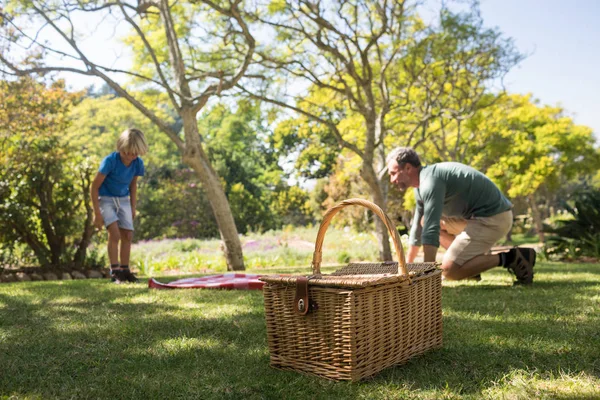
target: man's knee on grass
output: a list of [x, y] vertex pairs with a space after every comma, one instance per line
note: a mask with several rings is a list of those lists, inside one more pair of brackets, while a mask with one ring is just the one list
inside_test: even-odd
[[441, 267], [443, 277], [448, 280], [459, 280], [463, 278], [460, 272], [461, 266], [457, 264], [451, 260], [443, 260]]

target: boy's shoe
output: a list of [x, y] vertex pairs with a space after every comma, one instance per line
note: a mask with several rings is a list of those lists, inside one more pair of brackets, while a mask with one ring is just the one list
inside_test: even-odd
[[112, 269], [110, 272], [111, 278], [111, 282], [118, 284], [123, 283], [121, 282], [126, 282], [127, 280], [123, 273], [123, 270], [119, 269]]
[[138, 283], [139, 281], [135, 275], [129, 270], [131, 269], [122, 269], [121, 271], [122, 281], [124, 281], [134, 283]]
[[534, 275], [533, 269], [536, 261], [536, 253], [534, 249], [530, 248], [521, 248], [515, 247], [509, 251], [511, 252], [515, 251], [513, 261], [505, 266], [509, 272], [513, 273], [517, 279], [516, 284], [532, 284]]

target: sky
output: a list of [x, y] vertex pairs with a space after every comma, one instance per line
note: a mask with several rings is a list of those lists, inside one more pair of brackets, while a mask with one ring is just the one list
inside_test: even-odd
[[[481, 12], [485, 26], [496, 27], [507, 36], [513, 38], [519, 51], [528, 56], [508, 74], [504, 82], [509, 92], [524, 94], [531, 93], [543, 104], [562, 106], [568, 114], [574, 118], [575, 123], [590, 126], [595, 133], [596, 138], [600, 139], [600, 25], [600, 0], [481, 0]], [[96, 49], [92, 58], [101, 59], [106, 56], [109, 60], [120, 54], [120, 62], [114, 67], [125, 67], [127, 56], [123, 54], [123, 50], [110, 41], [122, 29], [116, 29], [117, 32], [99, 32], [91, 37], [88, 44]], [[92, 81], [89, 77], [68, 75], [67, 82], [72, 89], [79, 89], [94, 84], [103, 84], [97, 79]]]
[[510, 72], [504, 81], [509, 92], [522, 94], [531, 93], [543, 104], [562, 106], [570, 116], [574, 118], [575, 123], [592, 127], [596, 138], [600, 138], [600, 0], [481, 0], [481, 12], [485, 25], [499, 28], [505, 35], [513, 38], [519, 51], [529, 56]]

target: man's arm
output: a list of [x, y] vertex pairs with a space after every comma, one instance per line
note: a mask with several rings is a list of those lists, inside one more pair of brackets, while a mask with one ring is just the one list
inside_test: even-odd
[[424, 257], [424, 262], [435, 262], [437, 252], [439, 247], [440, 225], [440, 220], [442, 216], [446, 187], [444, 182], [438, 179], [432, 179], [427, 182], [426, 186], [422, 188], [421, 192], [423, 200], [424, 215], [423, 222], [423, 233], [422, 238]]
[[424, 257], [424, 262], [435, 262], [436, 260], [436, 256], [438, 249], [438, 247], [431, 245], [423, 245]]
[[418, 253], [421, 243], [421, 232], [422, 234], [421, 220], [423, 213], [423, 209], [418, 200], [415, 207], [413, 219], [411, 226], [409, 237], [409, 245], [410, 245], [407, 256], [407, 262], [412, 263], [416, 257]]
[[409, 250], [407, 256], [407, 262], [409, 263], [413, 263], [417, 255], [420, 248], [420, 246], [415, 245], [411, 245], [409, 248]]

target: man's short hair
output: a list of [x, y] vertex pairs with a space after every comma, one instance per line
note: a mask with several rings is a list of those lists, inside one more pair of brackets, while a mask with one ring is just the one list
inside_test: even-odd
[[418, 155], [414, 149], [410, 147], [397, 147], [390, 152], [385, 163], [389, 163], [391, 160], [395, 160], [401, 168], [404, 164], [408, 163], [415, 167], [421, 167], [421, 163], [420, 159]]

